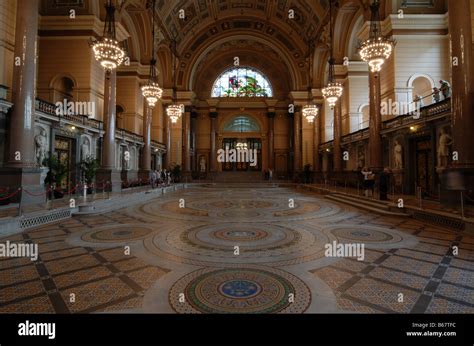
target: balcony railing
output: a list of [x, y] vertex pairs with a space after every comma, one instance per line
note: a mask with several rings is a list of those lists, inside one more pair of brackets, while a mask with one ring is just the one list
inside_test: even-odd
[[[36, 110], [46, 114], [51, 117], [53, 117], [58, 121], [65, 120], [69, 122], [78, 127], [91, 128], [99, 130], [103, 130], [103, 122], [98, 120], [89, 118], [87, 115], [73, 114], [68, 114], [60, 115], [56, 114], [56, 105], [40, 99], [36, 99]], [[142, 136], [127, 130], [123, 129], [116, 129], [116, 138], [139, 144], [143, 144], [143, 140]], [[159, 149], [166, 150], [166, 146], [164, 144], [157, 141], [151, 141], [152, 146]]]
[[36, 99], [36, 110], [44, 113], [50, 116], [55, 117], [60, 121], [63, 119], [68, 121], [76, 125], [80, 126], [87, 127], [99, 130], [103, 129], [103, 122], [98, 120], [89, 118], [87, 115], [73, 114], [63, 114], [58, 115], [56, 112], [56, 105], [40, 99]]
[[[427, 106], [421, 108], [419, 116], [414, 112], [398, 116], [395, 118], [387, 120], [382, 122], [382, 132], [387, 133], [402, 127], [406, 127], [419, 122], [426, 122], [443, 115], [447, 115], [451, 110], [451, 99], [449, 98], [436, 103], [433, 103]], [[344, 144], [352, 143], [366, 139], [369, 137], [369, 129], [367, 128], [342, 136], [341, 141]], [[332, 147], [333, 143], [333, 139], [324, 143], [320, 144], [320, 151], [323, 151]]]

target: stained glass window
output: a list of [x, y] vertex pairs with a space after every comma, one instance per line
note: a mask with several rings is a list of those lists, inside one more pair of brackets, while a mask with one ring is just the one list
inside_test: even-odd
[[212, 91], [212, 97], [272, 97], [272, 89], [270, 84], [266, 78], [258, 71], [252, 68], [246, 67], [239, 67], [230, 69], [221, 74], [214, 84]]

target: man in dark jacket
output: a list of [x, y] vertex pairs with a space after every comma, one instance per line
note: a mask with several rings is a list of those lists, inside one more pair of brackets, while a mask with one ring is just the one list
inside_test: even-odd
[[379, 186], [380, 194], [380, 200], [387, 201], [389, 197], [387, 197], [390, 185], [390, 175], [391, 173], [389, 168], [384, 168], [384, 171], [381, 173], [380, 178]]

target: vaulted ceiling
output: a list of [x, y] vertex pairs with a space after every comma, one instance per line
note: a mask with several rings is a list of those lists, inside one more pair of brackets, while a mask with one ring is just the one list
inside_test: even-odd
[[[155, 13], [160, 32], [162, 48], [175, 40], [179, 59], [177, 80], [180, 88], [189, 88], [196, 83], [196, 75], [204, 69], [204, 62], [212, 62], [214, 71], [216, 63], [223, 68], [231, 66], [235, 55], [250, 63], [249, 56], [265, 58], [265, 52], [270, 55], [265, 60], [267, 65], [271, 62], [276, 65], [271, 70], [291, 70], [290, 85], [305, 85], [307, 78], [307, 60], [309, 39], [318, 42], [325, 26], [328, 22], [329, 0], [167, 0], [156, 0]], [[150, 0], [125, 0], [121, 4], [137, 27], [145, 24], [146, 9], [153, 2]], [[144, 48], [152, 40], [142, 37]], [[333, 5], [338, 6], [340, 1], [333, 0]], [[230, 46], [233, 53], [228, 52]], [[227, 47], [224, 53], [223, 46]]]

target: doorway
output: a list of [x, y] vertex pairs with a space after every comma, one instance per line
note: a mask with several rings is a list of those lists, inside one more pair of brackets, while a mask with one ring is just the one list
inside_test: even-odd
[[242, 172], [249, 171], [261, 171], [262, 167], [261, 159], [262, 157], [262, 146], [261, 139], [255, 138], [224, 138], [222, 144], [222, 149], [226, 150], [239, 149], [256, 150], [257, 154], [257, 163], [255, 166], [251, 166], [249, 162], [222, 162], [222, 171], [238, 171]]
[[415, 182], [417, 187], [420, 188], [424, 196], [429, 196], [434, 194], [433, 188], [434, 186], [434, 180], [435, 178], [433, 173], [434, 169], [434, 161], [432, 149], [432, 144], [430, 138], [415, 139], [415, 143], [416, 152], [415, 171]]

